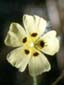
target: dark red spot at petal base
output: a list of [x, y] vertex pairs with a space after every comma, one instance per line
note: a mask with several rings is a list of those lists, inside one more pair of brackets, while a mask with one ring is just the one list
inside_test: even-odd
[[40, 46], [43, 47], [44, 47], [44, 42], [42, 41], [40, 41]]
[[25, 38], [27, 37], [23, 38], [23, 43], [27, 42], [27, 38]]
[[38, 56], [39, 54], [40, 53], [37, 52], [33, 53], [33, 56]]
[[25, 54], [29, 54], [31, 52], [29, 50], [25, 49], [24, 52], [25, 50]]
[[32, 33], [31, 35], [32, 37], [36, 37], [37, 35], [37, 33]]

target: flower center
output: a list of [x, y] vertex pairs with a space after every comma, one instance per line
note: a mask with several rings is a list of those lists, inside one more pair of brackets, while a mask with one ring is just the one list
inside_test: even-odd
[[34, 47], [34, 43], [32, 41], [30, 44], [30, 47]]
[[33, 38], [29, 36], [28, 38], [26, 37], [24, 37], [22, 41], [27, 48], [31, 48], [34, 47], [34, 38]]

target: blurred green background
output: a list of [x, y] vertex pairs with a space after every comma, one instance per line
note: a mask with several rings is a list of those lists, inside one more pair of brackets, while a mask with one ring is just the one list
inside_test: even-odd
[[[16, 22], [22, 24], [22, 18], [23, 14], [30, 14], [34, 15], [32, 14], [38, 15], [50, 21], [52, 25], [52, 26], [51, 30], [52, 29], [56, 30], [60, 39], [60, 49], [59, 53], [54, 55], [54, 56], [50, 57], [52, 56], [47, 56], [47, 58], [48, 58], [50, 62], [52, 67], [51, 71], [48, 72], [41, 75], [37, 77], [38, 81], [38, 85], [52, 85], [53, 82], [53, 85], [64, 85], [64, 73], [62, 73], [64, 69], [64, 1], [62, 0], [0, 0], [0, 85], [33, 85], [33, 81], [31, 76], [29, 75], [28, 70], [27, 68], [26, 71], [22, 73], [20, 73], [17, 69], [13, 67], [8, 63], [6, 59], [6, 55], [12, 50], [12, 48], [6, 47], [4, 44], [4, 39], [9, 28], [10, 23], [12, 22]], [[58, 80], [59, 76], [61, 78]], [[57, 79], [58, 81], [56, 81]]]

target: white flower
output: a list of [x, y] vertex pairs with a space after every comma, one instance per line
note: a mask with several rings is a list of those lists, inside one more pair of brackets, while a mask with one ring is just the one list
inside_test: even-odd
[[34, 15], [35, 16], [28, 15], [24, 15], [23, 18], [24, 29], [20, 24], [16, 23], [12, 23], [10, 26], [10, 28], [7, 35], [5, 39], [5, 44], [8, 46], [15, 47], [19, 47], [17, 48], [8, 54], [7, 57], [8, 62], [12, 64], [12, 66], [14, 66], [20, 70], [22, 72], [24, 71], [28, 64], [28, 66], [29, 72], [31, 76], [36, 76], [42, 74], [42, 73], [50, 70], [51, 68], [50, 64], [48, 60], [44, 54], [43, 53], [50, 55], [54, 55], [57, 51], [58, 53], [59, 47], [59, 41], [56, 36], [56, 31], [53, 30], [47, 33], [44, 33], [46, 28], [47, 24], [46, 20], [45, 20], [42, 18], [38, 16]]

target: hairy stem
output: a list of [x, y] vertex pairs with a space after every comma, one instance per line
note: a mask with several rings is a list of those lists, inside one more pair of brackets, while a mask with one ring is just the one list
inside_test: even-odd
[[33, 85], [37, 85], [37, 77], [35, 75], [33, 78]]

